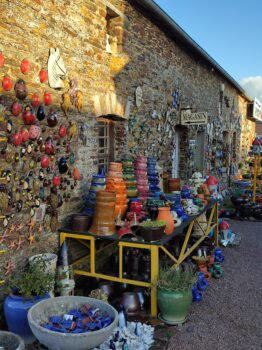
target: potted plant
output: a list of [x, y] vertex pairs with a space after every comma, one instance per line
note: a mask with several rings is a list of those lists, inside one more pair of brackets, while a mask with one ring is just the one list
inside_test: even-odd
[[196, 277], [194, 272], [192, 268], [188, 269], [182, 269], [180, 268], [176, 269], [172, 267], [165, 267], [160, 269], [159, 277], [157, 284], [157, 295], [158, 305], [160, 312], [159, 318], [168, 324], [172, 325], [176, 325], [184, 323], [187, 317], [192, 300], [192, 287], [196, 281]]
[[25, 343], [30, 343], [35, 339], [30, 329], [27, 319], [27, 315], [28, 311], [33, 305], [42, 300], [50, 297], [47, 292], [50, 290], [53, 285], [53, 273], [45, 270], [45, 261], [37, 258], [37, 262], [33, 263], [24, 271], [10, 276], [6, 281], [6, 287], [10, 294], [5, 298], [4, 305], [4, 313], [8, 328], [8, 330], [21, 336], [25, 341]]
[[148, 220], [139, 224], [138, 228], [139, 232], [139, 233], [143, 238], [146, 241], [155, 241], [160, 240], [164, 235], [165, 237], [165, 233], [164, 233], [166, 225], [166, 222], [161, 220], [160, 221], [156, 221]]

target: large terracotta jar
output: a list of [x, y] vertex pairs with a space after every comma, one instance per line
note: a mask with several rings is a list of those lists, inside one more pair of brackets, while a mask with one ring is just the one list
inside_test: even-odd
[[102, 191], [97, 191], [96, 197], [95, 212], [93, 223], [89, 231], [90, 233], [103, 236], [107, 236], [115, 234], [116, 230], [115, 223], [115, 218], [114, 214], [115, 212], [115, 208], [116, 194], [111, 191], [106, 191], [100, 190]]
[[158, 210], [157, 222], [158, 221], [165, 221], [166, 223], [165, 234], [167, 234], [168, 235], [173, 233], [175, 225], [174, 226], [174, 221], [170, 211], [170, 208], [168, 207], [160, 207]]

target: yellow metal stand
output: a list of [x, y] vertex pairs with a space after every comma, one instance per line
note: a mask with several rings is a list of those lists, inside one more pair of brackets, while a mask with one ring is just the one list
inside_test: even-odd
[[257, 184], [258, 180], [257, 182], [257, 177], [260, 172], [260, 157], [259, 155], [255, 155], [254, 158], [254, 171], [253, 188], [253, 202], [256, 202], [256, 198]]
[[[74, 264], [89, 259], [90, 265], [90, 271], [86, 271], [74, 268], [74, 274], [98, 278], [110, 281], [124, 283], [149, 288], [151, 289], [151, 315], [153, 318], [157, 317], [157, 283], [159, 272], [159, 250], [161, 249], [174, 263], [175, 267], [179, 266], [200, 244], [209, 234], [213, 228], [215, 233], [214, 236], [215, 242], [218, 246], [218, 204], [215, 202], [211, 208], [211, 212], [209, 217], [206, 232], [202, 229], [197, 217], [189, 224], [178, 259], [175, 258], [168, 250], [169, 243], [161, 242], [163, 241], [149, 243], [129, 241], [123, 241], [115, 240], [113, 243], [108, 240], [109, 244], [118, 244], [119, 264], [119, 271], [118, 276], [114, 276], [98, 273], [96, 271], [96, 254], [103, 251], [103, 248], [96, 252], [96, 240], [103, 241], [103, 236], [95, 236], [88, 234], [82, 234], [66, 232], [66, 230], [62, 230], [60, 233], [60, 246], [66, 238], [88, 241], [89, 243], [90, 254], [77, 260]], [[150, 282], [139, 281], [123, 278], [123, 248], [129, 248], [146, 249], [150, 251], [151, 265], [151, 277]], [[201, 229], [203, 234], [190, 249], [186, 250], [193, 228], [194, 224], [198, 224]], [[169, 238], [176, 237], [176, 228], [174, 232]], [[89, 246], [86, 243], [85, 246]]]

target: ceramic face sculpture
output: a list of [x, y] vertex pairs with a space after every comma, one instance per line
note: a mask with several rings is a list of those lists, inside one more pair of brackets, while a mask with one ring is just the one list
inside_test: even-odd
[[16, 97], [21, 100], [23, 100], [27, 97], [28, 93], [28, 92], [25, 81], [21, 79], [19, 79], [16, 83], [14, 88]]
[[41, 133], [41, 129], [40, 127], [35, 125], [31, 125], [29, 131], [29, 138], [32, 140], [36, 140], [40, 137]]

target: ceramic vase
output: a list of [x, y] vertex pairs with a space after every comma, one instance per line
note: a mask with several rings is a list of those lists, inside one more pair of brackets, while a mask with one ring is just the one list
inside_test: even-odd
[[173, 233], [175, 225], [174, 226], [174, 221], [170, 211], [170, 208], [168, 207], [162, 207], [158, 209], [158, 212], [157, 221], [162, 221], [162, 220], [166, 222], [165, 234], [167, 234], [168, 235]]

